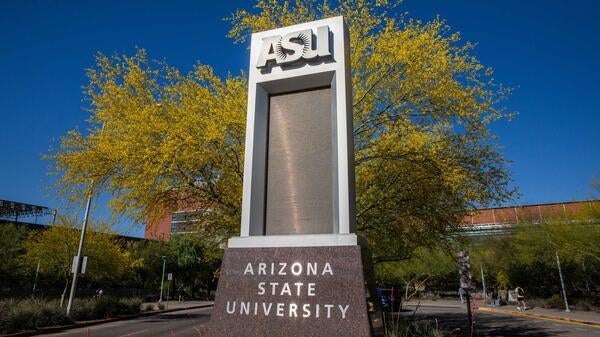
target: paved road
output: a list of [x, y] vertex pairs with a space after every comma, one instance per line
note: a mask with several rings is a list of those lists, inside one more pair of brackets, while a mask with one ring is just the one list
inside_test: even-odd
[[[71, 330], [42, 336], [65, 337], [170, 337], [200, 337], [196, 329], [208, 322], [212, 308], [202, 308], [163, 314], [124, 321], [115, 322], [84, 328]], [[600, 336], [600, 328], [540, 319], [514, 316], [501, 314], [477, 312], [475, 317], [478, 336], [498, 337], [502, 336], [549, 337], [560, 336], [589, 337]], [[442, 328], [447, 331], [466, 325], [466, 314], [464, 309], [460, 308], [432, 307], [420, 307], [415, 315], [415, 319], [437, 318]], [[402, 313], [406, 316], [413, 316], [413, 310]], [[409, 310], [415, 307], [408, 307]]]
[[[476, 312], [475, 319], [475, 324], [478, 335], [483, 336], [497, 337], [504, 336], [548, 337], [561, 336], [586, 337], [600, 336], [600, 328], [593, 327], [557, 321], [484, 312]], [[416, 319], [430, 318], [432, 319], [437, 318], [440, 325], [443, 329], [449, 331], [457, 327], [465, 327], [467, 324], [466, 309], [460, 308], [432, 307], [419, 307], [415, 316]], [[414, 312], [414, 306], [406, 307], [412, 311], [403, 313], [406, 316], [411, 316]]]
[[195, 328], [199, 327], [209, 321], [211, 308], [201, 308], [143, 317], [125, 321], [120, 321], [55, 333], [39, 336], [68, 337], [154, 337], [198, 337], [199, 335]]

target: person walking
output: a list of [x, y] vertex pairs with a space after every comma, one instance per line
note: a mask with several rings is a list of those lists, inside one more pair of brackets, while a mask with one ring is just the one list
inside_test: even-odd
[[517, 299], [517, 310], [527, 310], [527, 308], [524, 299], [524, 291], [521, 287], [517, 286], [515, 289], [515, 295]]
[[184, 302], [184, 284], [180, 284], [180, 285], [177, 290], [178, 296], [178, 302], [180, 303]]
[[459, 288], [459, 291], [458, 291], [461, 303], [465, 304], [464, 303], [464, 297], [466, 294], [466, 293], [463, 287]]
[[492, 304], [493, 306], [497, 306], [499, 305], [498, 300], [499, 295], [498, 290], [495, 285], [492, 289]]

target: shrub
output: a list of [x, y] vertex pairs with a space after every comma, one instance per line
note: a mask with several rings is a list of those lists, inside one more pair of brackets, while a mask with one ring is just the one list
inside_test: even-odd
[[546, 300], [544, 307], [545, 308], [550, 308], [554, 309], [558, 308], [562, 308], [564, 307], [564, 303], [563, 299], [560, 295], [556, 294], [555, 294]]
[[0, 331], [5, 332], [13, 332], [23, 330], [33, 330], [43, 327], [69, 324], [73, 321], [66, 315], [63, 309], [59, 307], [58, 302], [35, 299], [30, 299], [18, 301], [11, 299], [9, 300], [0, 302]]
[[94, 309], [94, 317], [99, 318], [112, 317], [121, 315], [125, 315], [136, 314], [140, 312], [142, 303], [141, 299], [120, 299], [112, 297], [103, 297], [101, 298], [94, 301], [96, 301]]
[[154, 304], [151, 304], [149, 303], [144, 305], [142, 310], [145, 311], [153, 311], [155, 309]]
[[76, 299], [74, 303], [74, 307], [73, 309], [72, 316], [76, 321], [90, 320], [96, 318], [94, 314], [95, 307], [96, 303], [96, 299]]
[[414, 318], [410, 318], [402, 317], [397, 314], [384, 315], [384, 337], [438, 337], [450, 335], [456, 335], [457, 332], [460, 333], [459, 329], [448, 334], [441, 331], [436, 321], [430, 320], [414, 320]]
[[598, 309], [594, 304], [593, 300], [592, 300], [588, 298], [581, 298], [577, 300], [575, 304], [577, 310], [588, 311], [597, 311]]
[[65, 325], [73, 322], [73, 319], [78, 320], [86, 320], [110, 317], [121, 315], [128, 315], [140, 313], [142, 300], [137, 298], [131, 299], [120, 299], [112, 297], [104, 297], [100, 299], [77, 299], [74, 303], [72, 318], [67, 317], [65, 313], [65, 309], [60, 307], [58, 302], [39, 299], [13, 300], [0, 301], [0, 332], [7, 333], [25, 330], [33, 330], [49, 326]]
[[126, 306], [127, 310], [126, 314], [135, 314], [140, 313], [142, 304], [142, 300], [139, 298], [132, 298], [130, 299], [124, 299], [122, 300]]
[[65, 310], [58, 305], [60, 304], [56, 301], [46, 302], [48, 301], [39, 301], [38, 305], [39, 310], [35, 324], [36, 324], [36, 328], [40, 327], [49, 326], [53, 326], [64, 325], [72, 323], [72, 319], [67, 316]]

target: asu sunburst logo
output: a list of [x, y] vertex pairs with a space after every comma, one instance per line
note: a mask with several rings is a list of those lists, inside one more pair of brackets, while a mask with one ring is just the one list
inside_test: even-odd
[[312, 28], [286, 34], [282, 36], [277, 35], [263, 38], [261, 48], [256, 67], [259, 68], [264, 68], [272, 64], [283, 65], [295, 63], [304, 60], [313, 60], [320, 57], [326, 57], [331, 56], [330, 47], [329, 30], [328, 26], [317, 27], [316, 42], [314, 38]]
[[[308, 33], [305, 31], [300, 32], [292, 33], [292, 37], [289, 40], [290, 43], [295, 43], [302, 46], [302, 56], [306, 55], [312, 48], [312, 33]], [[283, 47], [283, 39], [281, 36], [275, 46], [275, 53], [277, 58], [281, 60], [286, 60], [289, 54], [289, 50]]]

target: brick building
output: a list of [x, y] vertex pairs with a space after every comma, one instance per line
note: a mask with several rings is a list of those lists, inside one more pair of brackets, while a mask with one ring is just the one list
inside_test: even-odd
[[[467, 231], [475, 233], [483, 231], [491, 234], [497, 231], [501, 231], [508, 226], [521, 223], [539, 223], [551, 219], [563, 218], [570, 219], [592, 208], [600, 208], [600, 200], [589, 200], [587, 201], [578, 201], [538, 204], [504, 207], [490, 208], [477, 210], [470, 216], [465, 217], [463, 221], [463, 227]], [[147, 223], [146, 229], [144, 237], [148, 239], [168, 239], [170, 235], [175, 233], [179, 234], [191, 231], [194, 225], [198, 224], [198, 211], [193, 209], [189, 209], [174, 212], [163, 217], [159, 221]]]

